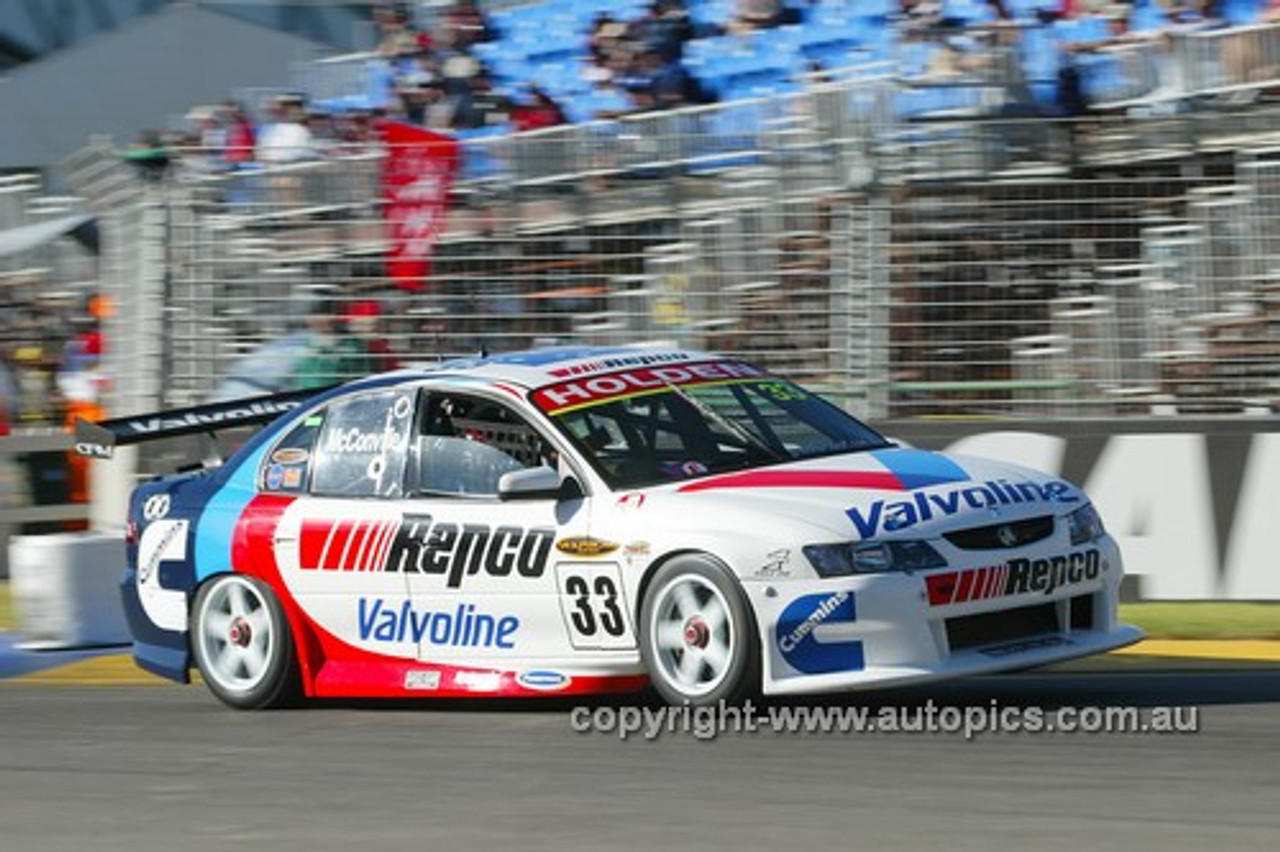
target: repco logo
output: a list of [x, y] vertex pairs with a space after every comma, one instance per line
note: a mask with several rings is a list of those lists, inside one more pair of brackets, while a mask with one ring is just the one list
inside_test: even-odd
[[430, 515], [406, 515], [394, 540], [385, 570], [412, 573], [447, 574], [447, 587], [454, 588], [461, 586], [463, 577], [483, 573], [496, 577], [505, 577], [513, 574], [528, 578], [542, 577], [555, 536], [555, 529], [524, 529], [512, 526], [501, 526], [495, 529], [483, 524], [462, 524], [434, 521]]
[[543, 576], [556, 531], [550, 528], [525, 529], [520, 527], [436, 521], [429, 515], [408, 515], [398, 520], [304, 520], [299, 541], [299, 567], [303, 570], [358, 572], [390, 572], [445, 575], [447, 588], [460, 588], [465, 577], [481, 574], [497, 577], [517, 576], [533, 579]]
[[1099, 576], [1101, 569], [1099, 550], [1089, 550], [1082, 553], [1078, 552], [1067, 555], [1041, 559], [1018, 558], [1008, 561], [1009, 573], [1005, 593], [1011, 595], [1035, 592], [1047, 595], [1064, 585], [1071, 585], [1095, 579]]
[[1061, 588], [1097, 579], [1106, 568], [1097, 549], [1091, 549], [1040, 559], [1016, 558], [1001, 565], [933, 574], [925, 579], [930, 606], [942, 606], [1007, 596], [1035, 593], [1049, 595]]

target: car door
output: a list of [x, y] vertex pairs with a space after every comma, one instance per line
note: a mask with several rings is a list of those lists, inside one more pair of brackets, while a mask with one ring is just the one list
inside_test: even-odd
[[399, 387], [355, 392], [303, 417], [267, 454], [261, 485], [266, 492], [297, 496], [284, 511], [274, 535], [274, 548], [282, 579], [303, 611], [328, 634], [351, 646], [383, 655], [413, 659], [417, 654], [417, 642], [398, 622], [394, 631], [387, 628], [382, 614], [407, 612], [410, 606], [407, 579], [391, 555], [404, 527], [401, 504], [404, 494], [404, 473], [417, 402], [417, 388]]
[[[580, 492], [498, 496], [502, 475], [544, 466], [557, 466], [563, 474], [572, 474], [550, 439], [504, 401], [477, 394], [433, 391], [423, 400], [419, 431], [410, 450], [403, 544], [398, 552], [412, 598], [411, 629], [419, 638], [419, 659], [495, 669], [559, 662], [576, 656], [572, 625], [565, 608], [564, 569], [575, 561], [565, 542], [588, 540], [591, 500]], [[625, 619], [625, 604], [617, 597], [609, 603]]]

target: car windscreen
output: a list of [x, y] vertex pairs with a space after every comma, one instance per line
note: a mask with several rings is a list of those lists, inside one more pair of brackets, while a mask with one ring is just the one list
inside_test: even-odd
[[888, 443], [879, 433], [819, 397], [790, 382], [738, 361], [711, 361], [692, 364], [636, 369], [567, 380], [535, 390], [530, 397], [613, 488], [632, 488], [791, 461], [883, 447]]

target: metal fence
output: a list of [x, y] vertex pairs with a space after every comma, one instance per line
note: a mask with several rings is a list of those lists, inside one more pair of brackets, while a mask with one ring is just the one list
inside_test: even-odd
[[[1280, 112], [1258, 105], [1170, 116], [1097, 117], [1071, 122], [965, 117], [904, 121], [890, 108], [902, 86], [889, 77], [853, 74], [785, 96], [471, 141], [426, 288], [400, 289], [383, 267], [390, 245], [379, 181], [384, 151], [349, 151], [308, 163], [239, 173], [173, 166], [164, 181], [146, 182], [99, 145], [68, 165], [73, 182], [103, 219], [109, 281], [121, 300], [114, 353], [120, 411], [194, 402], [212, 393], [288, 383], [293, 364], [338, 315], [342, 334], [361, 348], [349, 371], [558, 342], [615, 344], [658, 339], [740, 354], [832, 392], [866, 416], [991, 415], [1091, 416], [1130, 412], [1273, 411], [1280, 393]], [[177, 162], [189, 164], [208, 152], [188, 151]]]

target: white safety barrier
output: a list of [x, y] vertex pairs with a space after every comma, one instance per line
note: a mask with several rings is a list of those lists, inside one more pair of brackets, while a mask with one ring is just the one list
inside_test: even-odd
[[23, 649], [42, 650], [125, 644], [130, 640], [122, 609], [119, 583], [125, 567], [125, 543], [119, 534], [88, 532], [12, 537], [9, 550], [10, 572], [10, 592], [16, 612]]

